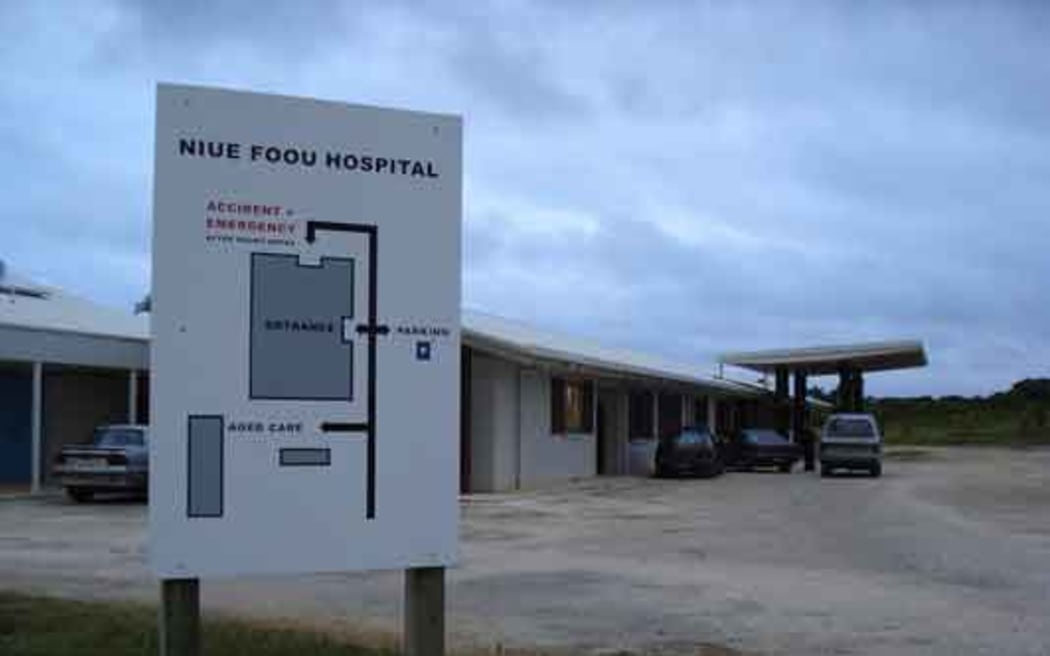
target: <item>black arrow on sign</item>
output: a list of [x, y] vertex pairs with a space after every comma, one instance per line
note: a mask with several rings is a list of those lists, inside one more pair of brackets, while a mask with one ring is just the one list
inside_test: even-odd
[[363, 323], [356, 326], [356, 331], [358, 334], [379, 335], [386, 335], [391, 331], [388, 325], [372, 325]]
[[385, 335], [390, 329], [386, 326], [380, 326], [378, 322], [377, 298], [378, 288], [378, 227], [370, 224], [352, 224], [311, 220], [306, 223], [305, 241], [311, 244], [315, 242], [316, 234], [318, 230], [364, 234], [368, 239], [368, 279], [369, 293], [368, 302], [368, 323], [357, 326], [357, 331], [367, 334], [368, 364], [367, 397], [367, 422], [363, 424], [347, 424], [332, 422], [321, 423], [322, 432], [367, 432], [366, 450], [367, 462], [366, 519], [374, 519], [376, 508], [376, 376], [377, 335]]
[[367, 433], [369, 428], [369, 423], [325, 422], [321, 422], [320, 430], [325, 433]]

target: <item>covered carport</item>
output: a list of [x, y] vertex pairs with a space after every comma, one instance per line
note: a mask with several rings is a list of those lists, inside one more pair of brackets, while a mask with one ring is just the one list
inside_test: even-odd
[[0, 260], [0, 487], [28, 488], [35, 492], [50, 482], [50, 463], [64, 445], [88, 441], [95, 427], [104, 423], [148, 423], [148, 318], [105, 307], [14, 274]]
[[[778, 429], [789, 431], [801, 441], [805, 455], [805, 470], [814, 470], [814, 451], [812, 441], [806, 437], [807, 409], [806, 402], [808, 379], [815, 376], [838, 375], [839, 382], [835, 406], [838, 412], [864, 412], [864, 373], [921, 367], [928, 363], [923, 343], [917, 340], [905, 340], [730, 353], [720, 356], [720, 364], [734, 366], [774, 376], [774, 392]], [[789, 386], [792, 382], [793, 390], [789, 397]]]

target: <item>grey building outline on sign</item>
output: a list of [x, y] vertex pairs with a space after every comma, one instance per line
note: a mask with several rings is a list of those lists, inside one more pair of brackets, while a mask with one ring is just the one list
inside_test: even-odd
[[254, 400], [353, 401], [354, 342], [346, 338], [347, 327], [354, 316], [354, 258], [323, 257], [318, 265], [302, 264], [296, 254], [251, 253], [249, 316], [249, 399]]

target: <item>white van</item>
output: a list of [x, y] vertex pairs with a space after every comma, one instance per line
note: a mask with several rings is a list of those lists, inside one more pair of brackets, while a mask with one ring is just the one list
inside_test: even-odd
[[819, 452], [821, 476], [830, 476], [836, 469], [865, 470], [874, 478], [881, 475], [882, 438], [875, 418], [869, 414], [833, 414], [825, 422], [821, 435]]

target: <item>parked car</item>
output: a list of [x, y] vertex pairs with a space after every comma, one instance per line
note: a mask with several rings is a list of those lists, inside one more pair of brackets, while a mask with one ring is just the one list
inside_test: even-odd
[[819, 453], [821, 476], [828, 476], [838, 469], [865, 470], [873, 477], [879, 477], [882, 471], [881, 456], [882, 438], [875, 418], [869, 414], [834, 414], [827, 419], [821, 435]]
[[751, 428], [739, 430], [725, 446], [724, 457], [726, 466], [743, 469], [753, 469], [759, 467], [774, 467], [783, 472], [789, 472], [802, 456], [802, 446], [790, 441], [775, 429]]
[[694, 475], [704, 477], [711, 477], [719, 475], [725, 470], [716, 437], [705, 427], [696, 428], [685, 428], [677, 434], [661, 439], [656, 450], [654, 467], [656, 476], [663, 477], [682, 475]]
[[145, 493], [148, 486], [148, 428], [141, 425], [109, 425], [96, 428], [91, 445], [66, 445], [55, 459], [53, 472], [69, 497], [78, 502], [89, 501], [97, 492], [120, 492]]

